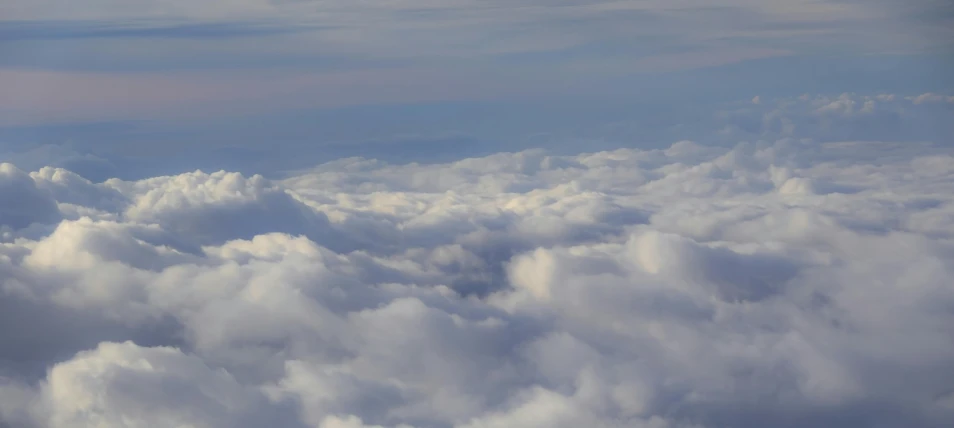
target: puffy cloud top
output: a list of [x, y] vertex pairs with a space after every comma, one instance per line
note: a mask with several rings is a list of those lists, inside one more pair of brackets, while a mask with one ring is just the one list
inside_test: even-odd
[[[661, 150], [621, 150], [565, 156], [530, 150], [436, 165], [395, 165], [364, 159], [340, 160], [276, 181], [220, 171], [95, 184], [63, 169], [45, 168], [31, 174], [0, 164], [0, 424], [16, 427], [310, 427], [325, 428], [654, 427], [948, 427], [954, 419], [954, 310], [954, 158], [950, 150], [923, 144], [781, 141], [721, 149], [683, 141]], [[819, 114], [851, 114], [865, 108], [837, 99], [819, 106]]]

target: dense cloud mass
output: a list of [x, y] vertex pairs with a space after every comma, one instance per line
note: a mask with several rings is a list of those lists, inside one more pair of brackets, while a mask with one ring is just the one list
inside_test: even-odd
[[[954, 416], [954, 149], [919, 143], [781, 141], [719, 148], [682, 141], [662, 150], [620, 150], [564, 156], [533, 150], [432, 165], [396, 165], [357, 157], [336, 161], [277, 180], [218, 171], [95, 183], [58, 167], [26, 172], [8, 163], [0, 167], [0, 424], [12, 427], [231, 427], [400, 428], [593, 427], [701, 428], [742, 427], [949, 427]], [[831, 99], [830, 109], [865, 109]]]

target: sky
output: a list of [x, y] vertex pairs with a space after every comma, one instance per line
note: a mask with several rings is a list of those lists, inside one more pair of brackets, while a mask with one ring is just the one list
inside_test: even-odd
[[249, 428], [261, 426], [299, 428], [946, 428], [954, 425], [954, 31], [954, 4], [944, 0], [349, 0], [0, 0], [0, 428]]
[[[4, 0], [0, 5], [0, 143], [14, 154], [39, 146], [67, 147], [78, 155], [163, 165], [145, 175], [118, 168], [82, 171], [96, 182], [116, 175], [128, 178], [227, 167], [249, 173], [275, 174], [293, 162], [298, 168], [345, 156], [363, 155], [434, 161], [503, 150], [600, 144], [602, 148], [663, 146], [679, 139], [699, 139], [704, 134], [686, 131], [652, 136], [671, 124], [697, 125], [738, 100], [846, 93], [915, 95], [954, 91], [950, 72], [954, 63], [954, 6], [944, 0], [856, 0], [504, 1], [450, 0], [365, 1]], [[266, 146], [296, 153], [265, 161], [246, 152]], [[633, 132], [613, 132], [622, 125], [639, 129], [644, 141], [634, 141]], [[202, 160], [188, 161], [185, 153], [201, 154]], [[207, 159], [236, 158], [221, 165]], [[386, 142], [407, 147], [381, 149]]]

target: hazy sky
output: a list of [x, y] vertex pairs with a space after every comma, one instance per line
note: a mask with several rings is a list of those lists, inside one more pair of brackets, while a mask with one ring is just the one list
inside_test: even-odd
[[[463, 144], [521, 148], [563, 141], [598, 140], [625, 147], [634, 143], [605, 129], [619, 123], [646, 121], [648, 111], [663, 121], [689, 122], [712, 112], [723, 103], [762, 97], [845, 92], [921, 94], [951, 89], [954, 6], [945, 1], [777, 0], [683, 1], [503, 1], [449, 0], [367, 1], [5, 0], [0, 3], [0, 143], [16, 151], [24, 145], [63, 144], [104, 157], [119, 154], [136, 156], [241, 147], [310, 147], [367, 142], [447, 141], [446, 146]], [[546, 142], [532, 137], [550, 135]]]

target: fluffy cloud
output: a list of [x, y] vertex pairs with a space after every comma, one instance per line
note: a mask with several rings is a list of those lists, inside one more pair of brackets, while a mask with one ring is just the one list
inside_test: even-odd
[[[535, 150], [433, 165], [394, 165], [366, 159], [341, 159], [278, 181], [223, 172], [92, 183], [63, 169], [47, 168], [28, 174], [6, 164], [0, 167], [0, 322], [0, 424], [19, 427], [137, 426], [379, 428], [438, 427], [565, 427], [948, 426], [954, 418], [954, 348], [949, 327], [954, 324], [954, 243], [954, 158], [950, 150], [924, 144], [778, 142], [716, 148], [683, 141], [661, 150], [625, 150], [558, 156]], [[842, 98], [819, 104], [819, 114], [852, 114]]]
[[44, 192], [30, 176], [9, 163], [1, 163], [0, 168], [0, 208], [0, 226], [7, 228], [21, 229], [35, 223], [51, 223], [60, 218], [60, 214], [57, 208], [56, 201], [49, 192]]
[[240, 238], [250, 238], [259, 234], [277, 232], [308, 236], [314, 240], [332, 245], [326, 236], [329, 230], [327, 217], [322, 212], [311, 210], [292, 194], [258, 175], [247, 178], [237, 173], [220, 172], [209, 174], [199, 171], [172, 177], [162, 177], [135, 182], [109, 181], [108, 185], [129, 196], [133, 201], [123, 212], [124, 218], [140, 223], [157, 224], [177, 235], [188, 236], [200, 243], [221, 243], [229, 239]]

